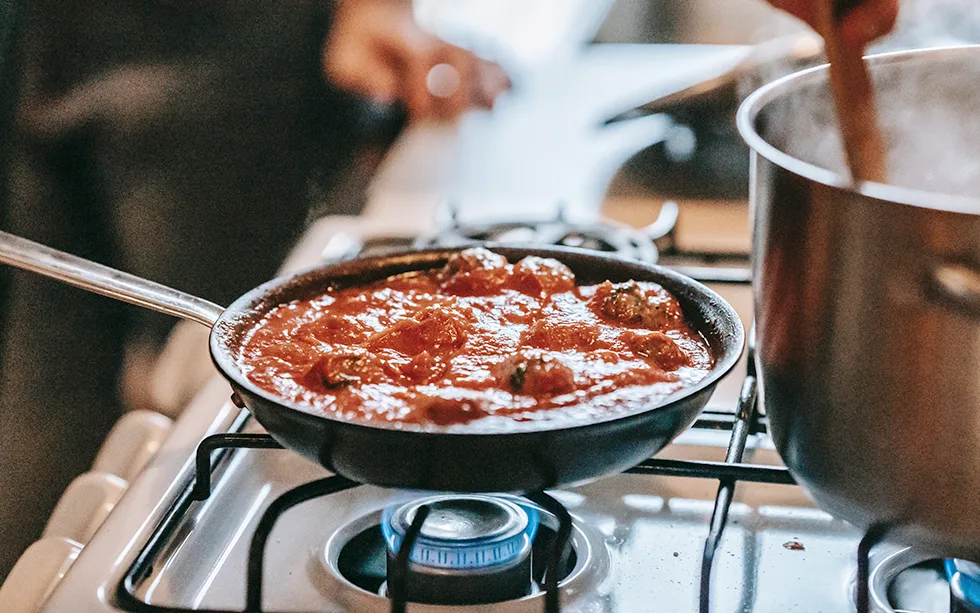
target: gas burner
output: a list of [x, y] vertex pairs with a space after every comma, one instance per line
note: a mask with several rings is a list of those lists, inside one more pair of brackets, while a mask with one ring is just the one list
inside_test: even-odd
[[528, 244], [544, 246], [567, 246], [613, 253], [623, 257], [655, 264], [659, 255], [652, 238], [626, 225], [606, 221], [593, 224], [575, 224], [556, 222], [512, 222], [472, 226], [457, 226], [434, 235], [421, 238], [415, 245], [419, 247], [441, 246], [453, 247], [480, 242], [492, 242], [508, 244]]
[[618, 222], [605, 220], [589, 223], [573, 222], [566, 220], [563, 209], [559, 208], [556, 219], [544, 221], [515, 221], [496, 223], [468, 225], [459, 223], [455, 207], [447, 204], [449, 221], [445, 228], [433, 235], [420, 237], [414, 245], [420, 248], [437, 246], [455, 247], [478, 242], [492, 242], [508, 244], [528, 244], [544, 246], [565, 246], [613, 253], [622, 257], [653, 264], [657, 262], [659, 255], [656, 241], [669, 242], [677, 216], [677, 204], [669, 203], [663, 207], [660, 219], [652, 225], [640, 230]]
[[[361, 598], [378, 602], [389, 598], [389, 586], [399, 579], [392, 575], [400, 545], [422, 508], [429, 510], [410, 554], [411, 563], [402, 584], [410, 602], [434, 605], [472, 606], [483, 611], [488, 604], [525, 600], [533, 611], [540, 611], [548, 556], [558, 528], [556, 517], [525, 498], [507, 495], [439, 494], [402, 500], [354, 520], [337, 531], [326, 544], [323, 563], [332, 579], [357, 588]], [[596, 573], [602, 575], [608, 563], [602, 556], [601, 542], [590, 537], [576, 524], [572, 527], [571, 545], [559, 572], [560, 587], [564, 592], [590, 582]]]
[[405, 581], [407, 600], [414, 602], [451, 605], [478, 604], [520, 598], [529, 594], [531, 589], [531, 549], [538, 526], [538, 513], [536, 508], [510, 497], [470, 495], [443, 495], [422, 498], [400, 505], [390, 505], [382, 515], [381, 529], [387, 548], [387, 585], [395, 583], [396, 556], [408, 531], [422, 509], [429, 510], [411, 553]]
[[980, 567], [971, 562], [949, 559], [945, 560], [917, 552], [911, 548], [888, 548], [883, 552], [876, 552], [871, 559], [872, 568], [869, 580], [871, 611], [875, 613], [901, 613], [913, 611], [919, 613], [977, 613], [980, 609]]

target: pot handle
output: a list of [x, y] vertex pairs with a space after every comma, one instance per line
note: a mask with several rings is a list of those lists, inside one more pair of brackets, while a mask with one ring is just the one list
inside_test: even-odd
[[197, 322], [212, 327], [223, 312], [223, 308], [208, 301], [151, 281], [46, 246], [15, 235], [0, 231], [0, 262], [37, 273], [89, 291], [164, 313]]
[[929, 297], [952, 307], [962, 314], [975, 319], [980, 319], [980, 267], [961, 261], [948, 261], [939, 263], [930, 270], [926, 288]]

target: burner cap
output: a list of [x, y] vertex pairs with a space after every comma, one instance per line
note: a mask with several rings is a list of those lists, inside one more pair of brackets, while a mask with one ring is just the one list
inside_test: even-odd
[[403, 570], [406, 600], [447, 605], [477, 604], [520, 598], [529, 594], [532, 586], [531, 549], [538, 525], [538, 512], [534, 506], [518, 504], [515, 498], [507, 496], [463, 495], [439, 495], [426, 497], [386, 509], [382, 516], [381, 528], [387, 547], [387, 568], [388, 586], [392, 585], [398, 550], [420, 508], [429, 507], [429, 513], [410, 552], [408, 568]]
[[[335, 532], [328, 541], [321, 561], [332, 578], [340, 581], [337, 588], [362, 590], [368, 597], [394, 599], [396, 595], [408, 602], [455, 606], [513, 602], [518, 610], [539, 609], [544, 596], [542, 589], [546, 574], [550, 572], [549, 560], [560, 523], [556, 517], [525, 498], [511, 495], [453, 495], [416, 493], [414, 500], [403, 495], [386, 509], [359, 516]], [[531, 540], [531, 551], [509, 563], [477, 568], [447, 569], [420, 565], [411, 560], [407, 569], [397, 569], [397, 556], [391, 552], [392, 534], [397, 535], [390, 523], [396, 512], [404, 507], [409, 526], [422, 504], [431, 504], [431, 510], [423, 526], [428, 526], [426, 538], [442, 538], [444, 532], [453, 537], [472, 530], [471, 535], [488, 532], [506, 540], [515, 504], [526, 518], [527, 525], [522, 532]], [[561, 586], [575, 593], [603, 577], [609, 569], [602, 535], [586, 527], [575, 523], [572, 527], [571, 546], [557, 573]], [[490, 521], [486, 521], [486, 498], [494, 502]], [[453, 542], [458, 548], [480, 542], [478, 539]], [[374, 608], [385, 609], [390, 602], [374, 600]], [[466, 526], [457, 533], [452, 527], [461, 523]], [[412, 551], [417, 554], [421, 535]], [[474, 521], [473, 513], [479, 515], [479, 521]]]
[[419, 535], [429, 540], [464, 542], [479, 539], [503, 539], [520, 534], [528, 524], [527, 514], [516, 505], [507, 501], [489, 498], [463, 497], [447, 497], [439, 499], [412, 503], [401, 507], [392, 517], [393, 524], [400, 533], [404, 533], [414, 519], [419, 508], [425, 503], [430, 509], [430, 513]]
[[430, 507], [430, 514], [424, 523], [410, 557], [412, 562], [419, 565], [451, 570], [479, 569], [509, 564], [526, 556], [537, 529], [537, 511], [532, 507], [520, 505], [502, 496], [458, 495], [442, 495], [418, 499], [400, 506], [386, 508], [382, 521], [382, 530], [390, 551], [396, 553], [419, 508], [424, 505]]

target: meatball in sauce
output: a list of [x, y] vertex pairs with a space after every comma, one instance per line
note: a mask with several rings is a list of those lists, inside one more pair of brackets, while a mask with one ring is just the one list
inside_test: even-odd
[[578, 422], [657, 403], [668, 394], [703, 379], [713, 362], [706, 343], [686, 322], [677, 300], [656, 283], [633, 281], [580, 286], [569, 268], [555, 260], [529, 256], [513, 264], [491, 251], [477, 247], [456, 253], [443, 268], [397, 275], [367, 285], [326, 291], [323, 295], [274, 307], [250, 332], [238, 361], [244, 373], [254, 384], [285, 399], [347, 420], [445, 426], [478, 422], [498, 426], [540, 420]]

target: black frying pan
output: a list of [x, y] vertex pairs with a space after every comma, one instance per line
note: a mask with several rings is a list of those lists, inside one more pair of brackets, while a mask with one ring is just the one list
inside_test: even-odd
[[309, 298], [330, 288], [359, 285], [399, 273], [442, 266], [456, 249], [442, 249], [360, 259], [273, 280], [243, 295], [227, 309], [163, 286], [0, 231], [0, 262], [31, 270], [98, 293], [211, 326], [210, 348], [213, 361], [247, 408], [278, 442], [335, 472], [359, 482], [398, 488], [470, 492], [525, 492], [572, 484], [625, 470], [659, 451], [696, 418], [720, 379], [734, 366], [743, 348], [744, 333], [737, 313], [717, 294], [693, 280], [666, 269], [593, 252], [564, 248], [487, 246], [513, 262], [527, 255], [556, 258], [569, 266], [581, 284], [633, 280], [658, 282], [677, 298], [689, 323], [705, 337], [717, 362], [709, 374], [696, 385], [681, 390], [650, 406], [573, 426], [525, 423], [506, 433], [480, 430], [478, 425], [442, 427], [364, 423], [334, 419], [314, 409], [288, 402], [246, 380], [235, 361], [247, 331], [272, 307], [291, 300]]

